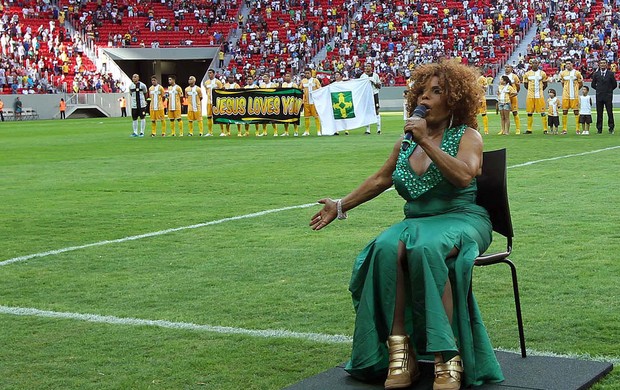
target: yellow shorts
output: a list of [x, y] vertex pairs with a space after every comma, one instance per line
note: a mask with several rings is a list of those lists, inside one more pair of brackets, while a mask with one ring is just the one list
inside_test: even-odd
[[567, 98], [562, 100], [562, 108], [565, 110], [573, 109], [574, 110], [578, 110], [580, 105], [579, 100], [580, 99], [571, 99]]
[[546, 105], [545, 101], [543, 97], [539, 97], [541, 98], [527, 98], [526, 101], [526, 111], [528, 114], [535, 113], [546, 113]]
[[511, 110], [512, 111], [518, 111], [518, 97], [516, 96], [510, 98]]
[[201, 120], [202, 120], [202, 115], [201, 111], [188, 111], [187, 115], [188, 121]]
[[159, 110], [150, 110], [150, 113], [151, 121], [162, 120], [166, 119], [165, 118], [164, 111], [163, 109]]
[[479, 114], [483, 114], [483, 115], [487, 113], [487, 105], [486, 98], [482, 98], [484, 99], [480, 102], [480, 104], [478, 112]]
[[168, 119], [172, 120], [177, 119], [181, 119], [181, 111], [179, 108], [178, 110], [170, 111], [169, 109], [168, 114]]
[[318, 113], [314, 104], [308, 104], [304, 103], [304, 116], [306, 117], [310, 116], [314, 117], [318, 117]]

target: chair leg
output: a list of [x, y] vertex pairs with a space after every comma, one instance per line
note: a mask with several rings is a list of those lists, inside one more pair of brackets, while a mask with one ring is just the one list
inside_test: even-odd
[[522, 358], [526, 358], [526, 351], [524, 331], [522, 316], [519, 291], [518, 287], [517, 274], [516, 267], [512, 261], [508, 259], [504, 259], [500, 261], [503, 262], [509, 266], [511, 270], [514, 297], [516, 313], [519, 334], [521, 354]]

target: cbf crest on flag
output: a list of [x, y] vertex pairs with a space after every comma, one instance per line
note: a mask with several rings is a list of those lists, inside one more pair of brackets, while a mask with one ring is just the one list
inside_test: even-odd
[[355, 79], [353, 80], [333, 83], [312, 92], [315, 106], [321, 122], [321, 131], [323, 135], [331, 135], [338, 131], [349, 130], [365, 126], [377, 122], [374, 104], [373, 90], [369, 79]]

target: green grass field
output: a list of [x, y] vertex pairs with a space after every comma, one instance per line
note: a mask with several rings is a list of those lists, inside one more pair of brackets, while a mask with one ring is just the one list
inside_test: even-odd
[[[289, 138], [130, 138], [131, 122], [128, 118], [0, 123], [0, 237], [0, 389], [280, 389], [335, 366], [348, 358], [354, 315], [347, 287], [353, 260], [370, 239], [401, 218], [403, 202], [393, 190], [350, 212], [347, 221], [336, 221], [326, 229], [315, 233], [308, 228], [309, 217], [320, 207], [310, 204], [324, 196], [342, 197], [382, 164], [402, 131], [402, 114], [384, 114], [382, 135], [363, 136], [363, 130], [353, 131], [350, 136]], [[549, 353], [620, 362], [619, 232], [620, 212], [616, 201], [619, 185], [620, 135], [544, 136], [536, 117], [534, 135], [498, 136], [499, 116], [490, 113], [491, 135], [484, 136], [486, 151], [504, 147], [508, 149], [509, 189], [515, 234], [513, 259], [519, 270], [527, 346], [531, 353]], [[474, 270], [474, 289], [495, 347], [517, 351], [518, 341], [508, 269], [501, 265]], [[593, 388], [620, 389], [620, 374], [614, 371]], [[504, 243], [498, 236], [493, 250]]]

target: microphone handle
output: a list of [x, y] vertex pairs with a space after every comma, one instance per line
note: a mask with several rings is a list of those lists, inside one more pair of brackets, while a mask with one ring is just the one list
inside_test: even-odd
[[409, 131], [405, 133], [401, 146], [401, 150], [404, 151], [406, 151], [410, 146], [412, 142], [413, 137], [411, 131], [410, 133]]

